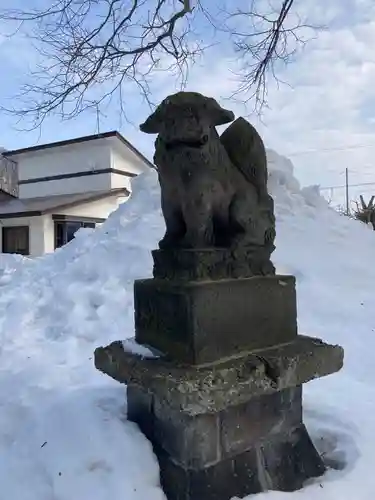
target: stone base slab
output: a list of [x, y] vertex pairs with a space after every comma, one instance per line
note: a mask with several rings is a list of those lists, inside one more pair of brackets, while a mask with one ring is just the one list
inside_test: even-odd
[[268, 276], [242, 279], [196, 282], [183, 282], [154, 279], [138, 280], [134, 285], [135, 317], [135, 333], [137, 342], [157, 349], [175, 361], [190, 364], [201, 364], [208, 363], [246, 351], [260, 349], [293, 341], [297, 335], [297, 315], [295, 281], [294, 276]]
[[196, 367], [173, 363], [162, 358], [148, 358], [125, 351], [121, 341], [114, 342], [106, 347], [100, 347], [95, 350], [95, 364], [96, 368], [121, 383], [143, 387], [173, 408], [191, 415], [216, 412], [231, 406], [247, 402], [252, 398], [261, 395], [268, 394], [299, 386], [309, 381], [338, 371], [342, 368], [344, 353], [342, 347], [329, 345], [318, 339], [299, 335], [293, 342], [280, 346], [248, 353], [225, 361]]

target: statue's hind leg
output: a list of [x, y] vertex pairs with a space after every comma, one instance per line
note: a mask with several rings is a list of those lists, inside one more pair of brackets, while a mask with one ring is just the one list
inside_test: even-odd
[[273, 241], [274, 239], [274, 227], [270, 222], [269, 214], [264, 214], [258, 204], [252, 205], [247, 197], [236, 199], [231, 208], [231, 214], [238, 228], [237, 232], [232, 240], [231, 248], [238, 261], [247, 261], [253, 273], [257, 275], [271, 275], [275, 273], [275, 269], [270, 258], [271, 254], [274, 249]]
[[259, 218], [259, 208], [257, 204], [257, 195], [254, 196], [252, 192], [248, 192], [235, 195], [230, 206], [230, 216], [231, 226], [233, 229], [233, 233], [231, 241], [231, 247], [248, 246], [260, 246], [264, 245], [264, 231], [262, 227], [262, 222]]

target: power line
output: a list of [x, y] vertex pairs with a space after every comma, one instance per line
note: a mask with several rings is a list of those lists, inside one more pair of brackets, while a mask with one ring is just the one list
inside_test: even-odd
[[[334, 186], [320, 187], [320, 191], [321, 190], [342, 189], [347, 187], [345, 183], [345, 185], [338, 185]], [[375, 182], [366, 182], [368, 183], [349, 184], [348, 183], [348, 187], [355, 187], [370, 186], [375, 185]]]
[[[331, 199], [333, 198], [335, 188], [336, 189], [345, 189], [345, 196], [346, 212], [349, 216], [350, 212], [350, 207], [349, 188], [354, 187], [375, 186], [375, 182], [367, 182], [363, 183], [349, 184], [349, 170], [346, 166], [345, 171], [345, 185], [340, 185], [324, 187], [319, 187], [319, 191], [329, 190]], [[362, 193], [367, 189], [362, 189]]]
[[327, 152], [338, 151], [345, 151], [355, 149], [359, 149], [374, 148], [375, 144], [368, 144], [366, 145], [355, 145], [342, 147], [330, 148], [312, 149], [287, 153], [285, 153], [285, 156], [295, 156], [313, 153]]

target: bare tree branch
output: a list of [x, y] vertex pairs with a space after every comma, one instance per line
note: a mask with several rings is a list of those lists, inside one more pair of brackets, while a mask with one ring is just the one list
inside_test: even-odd
[[[231, 34], [235, 49], [242, 63], [241, 69], [237, 74], [240, 84], [231, 97], [239, 97], [241, 101], [247, 103], [250, 99], [254, 100], [255, 108], [259, 111], [267, 103], [268, 77], [271, 76], [276, 82], [281, 83], [277, 75], [280, 65], [287, 65], [293, 58], [299, 49], [304, 46], [307, 41], [305, 34], [319, 28], [316, 26], [312, 26], [303, 21], [296, 15], [293, 24], [287, 24], [295, 0], [281, 0], [278, 8], [269, 4], [269, 11], [265, 13], [258, 10], [257, 1], [252, 0], [249, 10], [238, 9], [233, 12], [227, 12], [227, 17], [224, 29]], [[248, 19], [248, 25], [243, 29], [236, 28], [236, 21]]]
[[360, 195], [360, 203], [357, 201], [355, 201], [356, 208], [354, 211], [354, 218], [366, 224], [371, 224], [373, 229], [375, 230], [375, 195], [371, 197], [368, 203], [365, 202], [363, 197], [364, 196]]
[[[31, 76], [33, 81], [22, 88], [20, 98], [27, 103], [24, 107], [7, 110], [21, 116], [32, 116], [34, 126], [39, 126], [51, 112], [58, 112], [62, 118], [71, 118], [89, 108], [96, 108], [113, 93], [120, 90], [125, 81], [134, 82], [145, 99], [149, 101], [148, 77], [169, 59], [168, 70], [181, 72], [188, 59], [192, 60], [200, 51], [198, 44], [191, 47], [186, 39], [187, 30], [177, 28], [178, 21], [192, 13], [191, 0], [187, 0], [172, 6], [165, 0], [57, 0], [54, 4], [42, 11], [25, 11], [11, 10], [0, 14], [2, 20], [17, 21], [21, 24], [33, 23], [33, 30], [28, 33], [28, 37], [35, 42], [41, 62]], [[110, 91], [100, 90], [96, 96], [92, 90], [99, 86], [110, 86]]]
[[142, 97], [150, 104], [152, 99], [151, 82], [163, 71], [180, 78], [182, 88], [186, 82], [190, 67], [210, 44], [203, 43], [204, 37], [194, 33], [197, 16], [203, 16], [215, 33], [226, 36], [243, 62], [238, 88], [234, 94], [246, 100], [254, 97], [256, 103], [263, 105], [266, 101], [267, 75], [276, 76], [276, 64], [280, 62], [287, 63], [301, 44], [306, 42], [297, 33], [308, 26], [298, 20], [293, 26], [286, 23], [295, 0], [279, 0], [280, 6], [265, 13], [257, 8], [257, 0], [250, 1], [250, 8], [246, 10], [235, 8], [229, 10], [213, 8], [215, 3], [210, 0], [56, 0], [44, 9], [21, 10], [17, 9], [0, 10], [0, 19], [18, 24], [15, 31], [18, 35], [21, 29], [30, 42], [34, 44], [40, 61], [31, 74], [31, 80], [22, 87], [16, 106], [4, 109], [22, 118], [31, 118], [33, 128], [39, 126], [50, 113], [58, 113], [62, 119], [73, 118], [83, 111], [92, 108], [96, 110], [115, 95], [119, 98], [121, 114], [127, 115], [123, 99], [124, 85], [131, 83], [135, 85]]

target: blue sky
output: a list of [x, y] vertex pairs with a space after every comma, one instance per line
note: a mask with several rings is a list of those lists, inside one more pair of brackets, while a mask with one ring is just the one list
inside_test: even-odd
[[[303, 184], [337, 185], [343, 183], [345, 167], [349, 167], [351, 183], [375, 182], [375, 47], [375, 1], [366, 0], [296, 0], [296, 9], [312, 23], [325, 26], [288, 67], [282, 68], [278, 76], [289, 85], [271, 83], [269, 87], [269, 108], [265, 110], [261, 121], [250, 110], [237, 103], [225, 101], [234, 89], [234, 78], [229, 68], [233, 67], [233, 56], [228, 49], [215, 45], [190, 73], [188, 88], [216, 97], [227, 107], [231, 107], [238, 115], [245, 114], [262, 134], [267, 146], [291, 157], [296, 167], [298, 177]], [[97, 129], [96, 113], [85, 113], [71, 121], [62, 123], [55, 117], [48, 118], [41, 130], [30, 132], [22, 131], [22, 123], [17, 124], [15, 117], [0, 115], [0, 145], [9, 149], [96, 133]], [[0, 103], [11, 102], [33, 63], [33, 50], [20, 38], [7, 39], [1, 36], [6, 27], [0, 25], [0, 58], [1, 62]], [[133, 89], [124, 96], [125, 106], [134, 124], [129, 124], [120, 117], [115, 103], [103, 110], [100, 122], [100, 131], [118, 129], [137, 147], [150, 156], [153, 139], [138, 131], [137, 124], [143, 121], [150, 110]], [[163, 97], [174, 90], [174, 82], [165, 76], [159, 81], [158, 96]], [[375, 192], [375, 185], [359, 189], [366, 197]], [[352, 197], [358, 194], [358, 189], [352, 190]], [[22, 5], [26, 0], [18, 0]]]

